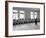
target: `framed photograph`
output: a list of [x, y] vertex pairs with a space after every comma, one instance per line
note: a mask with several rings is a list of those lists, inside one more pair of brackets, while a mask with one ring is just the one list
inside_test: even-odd
[[5, 36], [8, 37], [12, 37], [25, 36], [30, 36], [43, 35], [45, 34], [45, 3], [31, 2], [17, 1], [5, 1]]

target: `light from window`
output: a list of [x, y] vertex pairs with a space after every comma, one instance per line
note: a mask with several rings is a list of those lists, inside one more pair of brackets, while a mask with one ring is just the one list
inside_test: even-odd
[[25, 18], [24, 15], [24, 11], [20, 11], [20, 19], [24, 19]]
[[24, 13], [24, 11], [20, 11], [20, 13]]
[[30, 15], [31, 19], [34, 19], [34, 13], [32, 12], [30, 12]]
[[18, 14], [13, 14], [13, 19], [19, 20], [18, 19]]
[[13, 10], [13, 12], [19, 12], [17, 10]]
[[18, 11], [17, 10], [13, 10], [13, 19], [18, 20]]
[[20, 14], [20, 19], [24, 19], [24, 14]]
[[35, 16], [34, 16], [36, 20], [37, 16], [37, 12], [35, 12]]

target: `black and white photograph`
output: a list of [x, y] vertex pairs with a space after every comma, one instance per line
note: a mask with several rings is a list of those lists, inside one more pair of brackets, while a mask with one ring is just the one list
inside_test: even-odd
[[44, 20], [45, 16], [45, 3], [41, 3], [33, 2], [29, 2], [15, 1], [6, 1], [5, 4], [6, 2], [5, 7], [5, 16], [6, 14], [5, 20], [6, 18], [5, 23], [6, 23], [5, 26], [6, 30], [5, 31], [7, 36], [14, 36], [12, 37], [17, 36], [27, 36], [40, 35], [44, 35], [45, 33], [45, 18]]
[[13, 30], [35, 30], [39, 29], [40, 31], [40, 8], [28, 8], [24, 7], [26, 8], [22, 7], [13, 7]]

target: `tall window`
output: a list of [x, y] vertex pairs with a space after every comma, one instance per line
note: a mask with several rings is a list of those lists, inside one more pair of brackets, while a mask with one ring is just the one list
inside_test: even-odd
[[35, 15], [34, 17], [36, 20], [37, 16], [37, 12], [35, 12], [34, 16]]
[[13, 10], [13, 19], [19, 20], [18, 19], [18, 10]]
[[32, 12], [30, 12], [30, 15], [31, 19], [34, 19], [34, 13]]
[[31, 19], [36, 19], [37, 17], [37, 12], [30, 12], [30, 15]]
[[24, 15], [24, 11], [20, 11], [20, 17], [19, 15], [20, 19], [24, 19], [25, 18]]

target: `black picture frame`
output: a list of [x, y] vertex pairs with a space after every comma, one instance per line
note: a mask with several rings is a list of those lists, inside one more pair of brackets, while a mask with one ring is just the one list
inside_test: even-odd
[[[35, 2], [31, 2], [19, 1], [5, 1], [5, 37], [16, 37], [27, 36], [34, 36], [41, 35], [45, 35], [45, 3]], [[27, 3], [31, 4], [29, 3], [34, 4], [43, 4], [44, 6], [44, 33], [42, 34], [35, 34], [29, 35], [31, 34], [27, 35], [21, 35], [9, 36], [8, 33], [8, 4], [9, 2], [13, 2], [16, 3], [14, 2], [19, 3], [25, 3], [29, 4]]]

